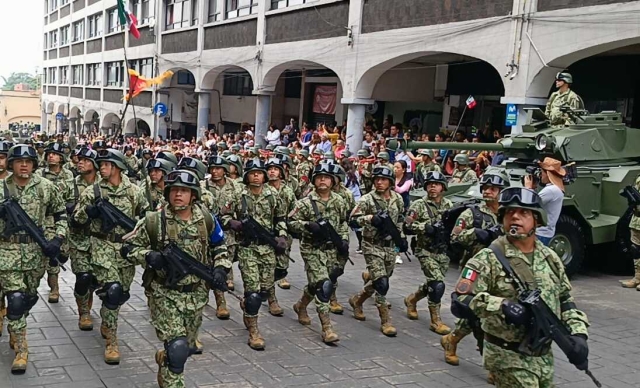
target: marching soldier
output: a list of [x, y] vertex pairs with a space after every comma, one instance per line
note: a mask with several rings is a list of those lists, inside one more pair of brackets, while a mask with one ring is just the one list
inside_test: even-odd
[[125, 161], [128, 167], [129, 167], [129, 171], [134, 173], [131, 175], [136, 175], [138, 172], [140, 163], [138, 159], [133, 153], [134, 150], [132, 145], [127, 145], [124, 147], [125, 155]]
[[151, 209], [157, 209], [166, 205], [164, 194], [165, 183], [164, 178], [177, 167], [167, 160], [163, 159], [151, 159], [145, 164], [148, 171], [148, 177], [150, 181], [150, 185], [149, 189], [152, 203], [150, 205]]
[[[388, 152], [384, 151], [377, 153], [377, 161], [375, 166], [373, 167], [378, 167], [385, 166], [394, 171], [394, 167], [392, 163], [390, 163], [390, 157]], [[394, 184], [395, 186], [395, 181]]]
[[298, 161], [299, 161], [296, 167], [296, 175], [299, 179], [300, 187], [300, 197], [302, 197], [302, 193], [306, 192], [307, 188], [310, 183], [309, 181], [309, 177], [314, 167], [313, 163], [309, 159], [309, 150], [300, 149], [297, 153]]
[[8, 178], [11, 174], [8, 164], [8, 155], [10, 148], [14, 145], [12, 142], [4, 140], [5, 141], [0, 141], [0, 179], [4, 179]]
[[367, 193], [371, 191], [372, 185], [372, 175], [373, 163], [367, 160], [370, 156], [369, 150], [365, 149], [361, 149], [357, 151], [358, 164], [357, 162], [358, 171], [361, 177], [363, 193]]
[[242, 167], [243, 163], [239, 156], [235, 155], [230, 155], [226, 158], [229, 164], [229, 170], [228, 174], [229, 178], [235, 181], [239, 184], [242, 184], [242, 180], [243, 174]]
[[102, 301], [100, 313], [102, 319], [101, 334], [106, 341], [104, 359], [107, 364], [120, 364], [120, 354], [117, 341], [118, 313], [120, 308], [130, 297], [129, 290], [135, 274], [135, 265], [121, 256], [122, 238], [128, 232], [119, 225], [108, 231], [102, 229], [101, 213], [95, 201], [99, 199], [105, 199], [133, 220], [144, 215], [149, 206], [141, 189], [130, 182], [126, 177], [127, 166], [124, 155], [115, 149], [107, 149], [99, 151], [97, 158], [101, 179], [82, 193], [72, 219], [79, 225], [91, 228], [91, 259], [92, 273], [98, 288], [96, 293]]
[[[620, 281], [623, 288], [635, 288], [640, 292], [640, 210], [635, 208], [629, 225], [630, 231], [631, 247], [630, 251], [633, 256], [634, 270], [634, 276], [631, 280]], [[635, 181], [635, 186], [636, 190], [640, 190], [640, 174]]]
[[276, 263], [274, 248], [255, 236], [248, 235], [249, 230], [244, 230], [243, 220], [253, 219], [257, 224], [268, 232], [274, 233], [278, 254], [285, 253], [287, 246], [287, 228], [285, 220], [287, 215], [278, 198], [277, 192], [265, 183], [268, 179], [265, 163], [258, 159], [249, 160], [244, 169], [244, 179], [245, 187], [235, 202], [227, 204], [222, 211], [223, 224], [239, 234], [244, 241], [237, 246], [241, 272], [245, 290], [244, 299], [241, 304], [244, 314], [244, 322], [250, 334], [248, 343], [251, 348], [257, 350], [264, 350], [264, 340], [259, 333], [258, 324], [258, 313], [262, 301], [267, 299], [269, 289], [274, 286], [274, 274]]
[[457, 154], [454, 158], [454, 163], [455, 167], [450, 180], [450, 183], [464, 183], [469, 182], [474, 183], [478, 181], [477, 175], [474, 170], [469, 167], [469, 158], [467, 154]]
[[[570, 292], [571, 286], [564, 269], [564, 265], [555, 252], [538, 241], [535, 234], [535, 227], [546, 224], [546, 213], [542, 207], [540, 198], [534, 191], [524, 188], [507, 188], [500, 193], [498, 219], [502, 224], [506, 234], [493, 242], [490, 247], [482, 250], [465, 264], [452, 297], [452, 312], [458, 317], [467, 318], [471, 316], [479, 318], [484, 335], [483, 356], [484, 367], [493, 375], [497, 388], [516, 387], [553, 387], [554, 369], [553, 355], [550, 342], [541, 350], [538, 356], [523, 353], [521, 349], [530, 348], [523, 342], [536, 339], [537, 333], [530, 333], [532, 320], [529, 310], [518, 301], [518, 296], [521, 291], [539, 290], [543, 300], [554, 314], [563, 321], [571, 335], [568, 339], [573, 347], [569, 360], [573, 365], [588, 366], [587, 329], [589, 325], [586, 315], [578, 309]], [[520, 279], [521, 283], [514, 281], [514, 274]]]
[[422, 149], [417, 152], [421, 155], [422, 159], [416, 167], [416, 176], [423, 177], [421, 176], [426, 176], [428, 172], [436, 171], [437, 172], [441, 172], [441, 169], [439, 165], [433, 161], [433, 151], [428, 149]]
[[[26, 315], [38, 300], [37, 289], [45, 270], [46, 257], [53, 260], [59, 255], [62, 244], [67, 235], [68, 229], [65, 205], [55, 185], [34, 172], [38, 164], [38, 158], [35, 148], [21, 144], [12, 147], [8, 152], [7, 167], [13, 174], [2, 181], [2, 199], [15, 198], [20, 206], [35, 223], [40, 228], [44, 227], [44, 223], [47, 213], [51, 214], [54, 220], [55, 235], [44, 248], [39, 247], [32, 236], [22, 232], [0, 239], [0, 248], [3, 253], [3, 258], [0, 262], [0, 286], [7, 300], [8, 330], [10, 334], [10, 346], [16, 353], [11, 369], [13, 374], [22, 374], [26, 371], [28, 359], [28, 348], [26, 339], [27, 327]], [[3, 230], [5, 221], [0, 221]]]
[[[308, 283], [304, 288], [301, 299], [292, 307], [298, 316], [299, 323], [306, 325], [312, 324], [306, 309], [310, 302], [314, 301], [322, 326], [322, 338], [324, 343], [332, 343], [339, 340], [338, 335], [334, 332], [329, 315], [330, 309], [329, 302], [334, 289], [332, 283], [342, 274], [337, 267], [331, 273], [329, 269], [331, 263], [336, 261], [337, 248], [348, 249], [348, 243], [347, 238], [349, 231], [347, 224], [348, 210], [342, 198], [331, 189], [335, 184], [334, 165], [328, 164], [320, 164], [315, 167], [311, 177], [311, 182], [315, 189], [306, 197], [295, 203], [294, 209], [289, 213], [289, 227], [296, 233], [302, 236], [300, 242], [300, 252], [305, 264]], [[329, 222], [340, 236], [344, 247], [336, 247], [329, 241], [320, 241], [318, 237], [321, 233], [321, 225], [317, 222], [321, 217]]]
[[442, 297], [445, 291], [444, 278], [449, 265], [449, 258], [446, 253], [446, 242], [443, 238], [443, 227], [437, 224], [442, 218], [443, 213], [453, 207], [452, 202], [443, 197], [447, 187], [446, 179], [444, 175], [438, 172], [430, 172], [424, 179], [424, 188], [427, 195], [411, 204], [405, 222], [406, 229], [417, 235], [415, 254], [418, 258], [423, 272], [426, 278], [424, 283], [419, 287], [417, 291], [404, 298], [408, 318], [413, 320], [418, 319], [417, 302], [428, 296], [428, 305], [431, 319], [430, 330], [441, 335], [448, 334], [451, 330], [441, 320], [440, 310]]
[[45, 144], [41, 141], [37, 141], [35, 144], [35, 148], [37, 152], [38, 158], [38, 167], [45, 167], [47, 164], [46, 156], [44, 152], [45, 148]]
[[[159, 367], [157, 378], [159, 386], [163, 388], [176, 387], [184, 387], [184, 367], [188, 357], [195, 352], [198, 331], [202, 321], [202, 312], [208, 301], [208, 291], [210, 286], [217, 290], [224, 290], [227, 272], [231, 265], [224, 244], [218, 244], [210, 248], [209, 238], [214, 231], [216, 221], [207, 210], [194, 204], [200, 199], [201, 187], [196, 175], [192, 172], [184, 170], [177, 170], [168, 174], [164, 191], [165, 200], [168, 205], [158, 212], [147, 213], [146, 217], [138, 222], [134, 231], [127, 239], [127, 244], [133, 248], [127, 257], [139, 264], [151, 268], [153, 275], [149, 288], [153, 302], [150, 306], [151, 320], [159, 340], [164, 341], [164, 349], [156, 351], [155, 359]], [[180, 279], [175, 286], [166, 286], [167, 268], [167, 259], [162, 253], [163, 247], [169, 243], [173, 243], [196, 260], [212, 268], [214, 282], [210, 285], [194, 275], [189, 274]]]
[[[350, 226], [355, 227], [363, 227], [363, 233], [362, 248], [368, 271], [362, 274], [365, 285], [362, 291], [350, 298], [349, 302], [354, 311], [354, 318], [362, 321], [366, 319], [363, 309], [363, 303], [375, 293], [375, 302], [378, 309], [381, 321], [381, 330], [384, 335], [393, 337], [398, 333], [390, 321], [388, 304], [385, 297], [389, 288], [389, 281], [395, 267], [396, 249], [400, 252], [407, 252], [408, 244], [402, 232], [402, 224], [404, 207], [402, 197], [391, 189], [395, 183], [394, 171], [386, 166], [374, 168], [372, 176], [375, 190], [361, 197], [351, 214]], [[399, 247], [391, 238], [389, 232], [384, 230], [384, 224], [381, 214], [385, 212], [403, 239]]]
[[152, 149], [146, 148], [142, 150], [142, 156], [138, 163], [138, 171], [139, 171], [143, 168], [145, 168], [148, 161], [152, 159], [153, 158], [153, 154], [151, 150]]

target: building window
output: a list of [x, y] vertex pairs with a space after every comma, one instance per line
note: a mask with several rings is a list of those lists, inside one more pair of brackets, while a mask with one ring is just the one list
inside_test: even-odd
[[106, 64], [107, 72], [107, 86], [123, 87], [124, 82], [125, 71], [123, 61], [118, 61], [116, 62], [110, 62]]
[[53, 12], [57, 10], [58, 6], [58, 0], [50, 0], [49, 4], [50, 8], [49, 7], [49, 12]]
[[60, 6], [63, 6], [69, 3], [69, 0], [60, 0]]
[[57, 47], [58, 37], [58, 31], [56, 30], [54, 30], [49, 32], [49, 40], [50, 48], [54, 48]]
[[55, 67], [47, 69], [49, 70], [49, 83], [52, 84], [56, 84], [57, 74], [57, 68]]
[[198, 0], [166, 0], [165, 13], [165, 30], [169, 30], [188, 27], [192, 26], [198, 23]]
[[229, 19], [248, 15], [257, 13], [258, 4], [258, 0], [226, 0], [226, 18]]
[[84, 20], [79, 21], [73, 24], [73, 28], [72, 35], [73, 33], [72, 42], [76, 42], [81, 41], [84, 39]]
[[253, 89], [253, 83], [250, 74], [247, 72], [225, 72], [224, 75], [223, 94], [233, 96], [251, 96]]
[[64, 46], [68, 44], [69, 42], [69, 25], [60, 28], [60, 46]]
[[146, 78], [153, 78], [153, 59], [151, 58], [144, 59], [134, 60], [129, 61], [129, 65], [130, 69], [136, 70], [140, 75]]
[[177, 81], [178, 81], [178, 85], [194, 85], [195, 87], [195, 79], [192, 73], [188, 71], [179, 71], [177, 75], [178, 76]]
[[43, 46], [45, 50], [49, 48], [48, 43], [48, 34], [46, 33], [45, 32], [44, 37]]
[[48, 68], [43, 68], [43, 75], [42, 80], [43, 84], [47, 84], [48, 82]]
[[138, 21], [138, 25], [143, 25], [149, 23], [149, 0], [131, 0], [131, 11], [136, 17]]
[[288, 7], [307, 3], [310, 3], [318, 0], [271, 0], [271, 9], [273, 10], [275, 9], [279, 9]]
[[225, 0], [208, 0], [208, 22], [213, 22], [222, 20], [222, 13], [223, 1]]
[[108, 19], [108, 33], [110, 33], [124, 30], [124, 26], [120, 25], [118, 13], [117, 8], [114, 8], [107, 11]]
[[62, 66], [59, 68], [60, 74], [60, 84], [68, 84], [69, 82], [68, 74], [69, 68], [68, 66]]
[[84, 69], [83, 65], [75, 65], [73, 66], [72, 67], [72, 84], [75, 85], [81, 85], [84, 83], [83, 70]]
[[102, 35], [103, 28], [102, 23], [102, 13], [100, 13], [88, 17], [89, 34], [89, 38], [91, 38], [98, 37]]
[[102, 80], [101, 64], [97, 63], [95, 64], [87, 64], [87, 85], [101, 86]]

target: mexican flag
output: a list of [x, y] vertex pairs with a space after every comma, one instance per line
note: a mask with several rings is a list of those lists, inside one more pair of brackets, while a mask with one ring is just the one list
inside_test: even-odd
[[467, 279], [473, 282], [474, 281], [476, 280], [477, 276], [477, 272], [473, 270], [468, 268], [464, 268], [464, 269], [462, 272], [462, 278]]
[[473, 109], [477, 104], [477, 103], [473, 96], [469, 96], [466, 100], [466, 104], [469, 109]]
[[129, 11], [129, 7], [128, 0], [117, 0], [118, 11], [119, 21], [121, 25], [126, 25], [131, 34], [137, 39], [140, 39], [140, 33], [137, 27], [138, 22], [136, 16]]

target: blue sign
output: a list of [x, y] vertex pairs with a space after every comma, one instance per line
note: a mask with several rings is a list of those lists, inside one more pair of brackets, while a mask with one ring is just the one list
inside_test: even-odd
[[56, 120], [60, 121], [64, 119], [64, 117], [63, 113], [57, 113], [55, 117], [56, 117]]
[[161, 102], [157, 102], [159, 103], [156, 103], [153, 109], [153, 113], [159, 116], [160, 117], [165, 117], [168, 111], [167, 105]]
[[518, 110], [516, 104], [507, 104], [506, 112], [505, 125], [508, 126], [513, 126], [517, 125]]

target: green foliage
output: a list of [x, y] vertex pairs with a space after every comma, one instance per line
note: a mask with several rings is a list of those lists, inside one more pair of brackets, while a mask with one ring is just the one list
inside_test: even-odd
[[13, 90], [16, 84], [24, 83], [29, 85], [32, 90], [36, 90], [40, 88], [40, 80], [38, 76], [34, 76], [28, 73], [21, 72], [17, 73], [13, 71], [8, 78], [3, 76], [1, 77], [5, 84], [2, 86], [2, 90]]

